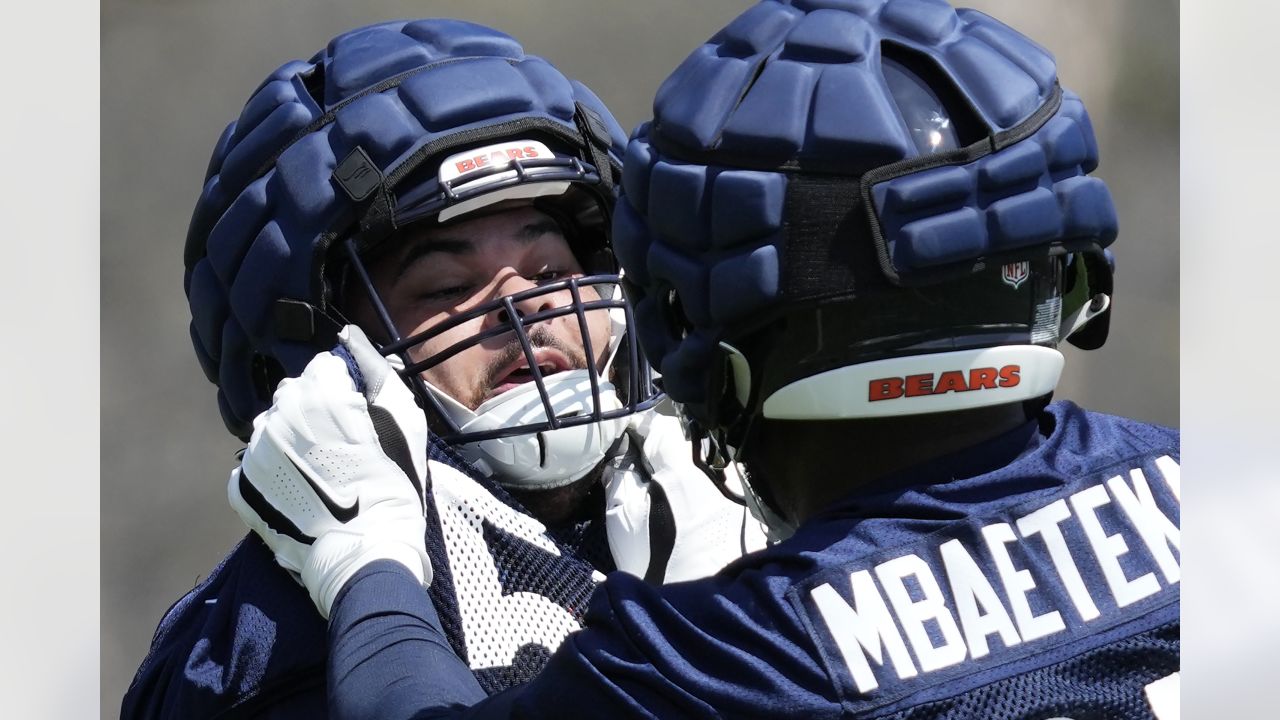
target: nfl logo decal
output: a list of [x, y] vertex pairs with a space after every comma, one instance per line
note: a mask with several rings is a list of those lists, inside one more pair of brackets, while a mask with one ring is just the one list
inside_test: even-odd
[[1007, 264], [1002, 267], [1002, 278], [1003, 282], [1016, 289], [1026, 280], [1029, 275], [1029, 261], [1020, 262]]

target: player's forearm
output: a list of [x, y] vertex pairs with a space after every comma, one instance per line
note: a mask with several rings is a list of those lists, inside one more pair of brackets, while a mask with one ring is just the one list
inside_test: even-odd
[[468, 707], [487, 698], [468, 667], [458, 658], [447, 641], [434, 606], [414, 576], [395, 562], [381, 561], [362, 569], [346, 584], [333, 605], [329, 627], [330, 654], [328, 670], [330, 711], [335, 720], [380, 720], [506, 716], [469, 711]]
[[[592, 602], [605, 627], [572, 633], [552, 657], [538, 678], [487, 698], [470, 671], [450, 647], [431, 600], [407, 568], [386, 559], [362, 568], [338, 593], [332, 608], [329, 630], [329, 709], [334, 720], [493, 720], [518, 714], [520, 718], [556, 717], [585, 712], [603, 717], [626, 716], [642, 708], [659, 717], [690, 715], [691, 706], [678, 704], [684, 694], [658, 676], [656, 669], [634, 653], [634, 649], [607, 632], [610, 602], [597, 597]], [[585, 647], [579, 640], [590, 637]]]

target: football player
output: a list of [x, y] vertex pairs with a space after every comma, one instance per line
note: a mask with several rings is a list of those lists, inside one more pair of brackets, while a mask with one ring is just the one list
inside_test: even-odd
[[[217, 143], [187, 237], [185, 285], [192, 312], [191, 337], [230, 431], [255, 445], [229, 486], [236, 507], [275, 520], [299, 509], [279, 493], [286, 483], [322, 477], [331, 490], [313, 510], [346, 522], [378, 516], [362, 482], [391, 471], [417, 486], [411, 519], [370, 527], [416, 532], [412, 562], [433, 576], [432, 601], [448, 631], [447, 647], [465, 664], [465, 689], [482, 697], [533, 677], [566, 634], [580, 626], [588, 595], [605, 573], [619, 568], [656, 583], [704, 576], [765, 541], [758, 522], [704, 480], [674, 414], [661, 412], [652, 374], [639, 353], [608, 240], [625, 135], [595, 94], [498, 31], [457, 20], [382, 23], [342, 34], [309, 60], [288, 62], [264, 80]], [[168, 612], [124, 702], [124, 717], [212, 717], [224, 713], [277, 717], [323, 717], [325, 708], [325, 590], [314, 594], [320, 613], [296, 580], [310, 577], [303, 564], [274, 554], [252, 534], [213, 573]], [[312, 539], [301, 520], [271, 537], [308, 546]], [[356, 387], [370, 396], [397, 397], [400, 403], [343, 405]], [[347, 431], [352, 418], [376, 421], [365, 434]], [[360, 376], [356, 359], [368, 367], [370, 355], [382, 364]]]
[[[1110, 247], [1119, 229], [1109, 190], [1096, 176], [1097, 144], [1082, 99], [1060, 85], [1050, 53], [987, 15], [931, 0], [852, 2], [766, 0], [743, 13], [686, 60], [657, 92], [653, 120], [632, 133], [613, 233], [643, 345], [712, 470], [744, 466], [747, 498], [780, 542], [703, 580], [655, 588], [619, 573], [593, 595], [585, 629], [567, 638], [535, 681], [468, 709], [468, 716], [564, 717], [567, 708], [598, 717], [1171, 718], [1178, 715], [1180, 543], [1179, 432], [1050, 400], [1064, 363], [1060, 343], [1093, 349], [1105, 342], [1112, 294]], [[423, 597], [396, 590], [421, 580], [388, 553], [345, 575], [331, 615], [333, 706], [341, 717], [447, 717], [465, 698], [421, 698], [412, 675], [388, 670], [422, 665], [439, 630]], [[322, 518], [310, 526], [323, 537], [340, 529]], [[390, 492], [413, 498], [412, 484], [402, 480]]]

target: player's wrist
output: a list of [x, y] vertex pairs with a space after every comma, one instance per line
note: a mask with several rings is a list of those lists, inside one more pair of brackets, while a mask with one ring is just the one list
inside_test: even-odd
[[331, 530], [320, 536], [313, 545], [301, 573], [301, 578], [319, 612], [327, 619], [337, 596], [346, 584], [362, 569], [381, 560], [392, 561], [403, 567], [424, 587], [429, 585], [433, 578], [431, 566], [422, 543], [411, 543], [395, 536], [376, 532], [351, 532], [343, 530]]

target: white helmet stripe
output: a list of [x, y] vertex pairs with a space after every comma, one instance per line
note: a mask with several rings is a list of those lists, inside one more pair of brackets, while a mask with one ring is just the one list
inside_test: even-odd
[[1052, 392], [1057, 385], [1064, 363], [1063, 355], [1055, 349], [1032, 345], [1015, 345], [884, 359], [835, 369], [796, 381], [781, 388], [765, 400], [762, 413], [768, 418], [790, 420], [827, 420], [898, 416], [951, 411], [1028, 400]]

